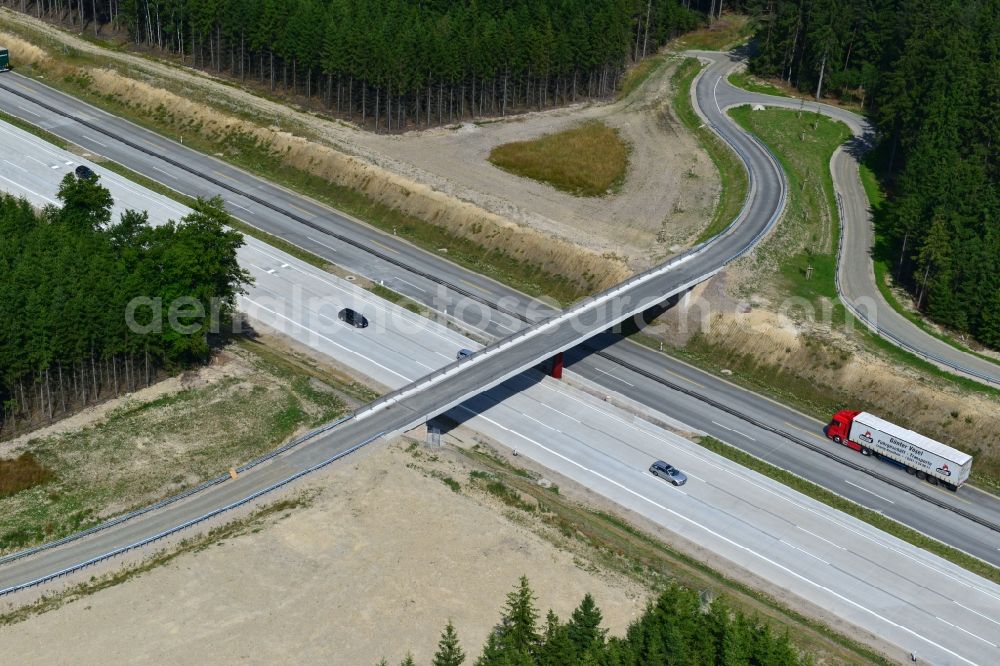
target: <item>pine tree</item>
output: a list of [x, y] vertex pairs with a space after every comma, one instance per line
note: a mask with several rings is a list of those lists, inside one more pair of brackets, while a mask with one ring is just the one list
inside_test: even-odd
[[602, 613], [596, 605], [591, 595], [587, 593], [578, 607], [574, 610], [566, 627], [567, 635], [570, 641], [574, 646], [578, 655], [583, 655], [594, 643], [603, 644], [606, 631], [601, 629]]
[[477, 662], [477, 666], [511, 666], [524, 663], [531, 664], [541, 645], [541, 639], [536, 628], [538, 613], [534, 606], [535, 599], [526, 576], [521, 576], [517, 589], [508, 593], [506, 605], [499, 624], [495, 627], [489, 638], [483, 653]]
[[438, 645], [438, 649], [432, 660], [433, 666], [458, 666], [465, 661], [465, 655], [459, 644], [459, 640], [450, 619], [441, 635]]
[[562, 626], [554, 612], [550, 608], [546, 617], [546, 626], [543, 637], [543, 643], [538, 653], [537, 662], [539, 666], [575, 666], [578, 661], [578, 654], [574, 645], [569, 639], [566, 627]]
[[536, 630], [538, 614], [534, 604], [535, 598], [526, 576], [521, 576], [517, 590], [508, 594], [506, 607], [502, 624], [505, 625], [506, 642], [510, 647], [528, 654], [533, 654], [542, 640]]

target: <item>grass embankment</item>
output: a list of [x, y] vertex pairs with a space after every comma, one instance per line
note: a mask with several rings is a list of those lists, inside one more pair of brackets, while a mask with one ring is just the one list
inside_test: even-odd
[[598, 121], [589, 121], [579, 126], [560, 132], [546, 135], [534, 140], [512, 142], [495, 147], [490, 153], [489, 161], [500, 168], [516, 175], [540, 181], [577, 196], [602, 196], [619, 190], [625, 179], [628, 166], [629, 147], [617, 131]]
[[[755, 112], [743, 106], [731, 112], [735, 120], [762, 139], [779, 158], [789, 181], [787, 210], [776, 232], [758, 248], [751, 289], [807, 326], [794, 335], [772, 328], [768, 334], [731, 320], [692, 337], [684, 347], [673, 352], [702, 367], [717, 372], [727, 368], [733, 381], [824, 420], [843, 407], [866, 409], [947, 442], [953, 442], [977, 458], [971, 481], [994, 490], [1000, 487], [1000, 455], [996, 448], [995, 406], [1000, 392], [968, 379], [953, 376], [871, 334], [859, 324], [839, 342], [833, 336], [848, 320], [835, 288], [836, 253], [840, 233], [828, 159], [849, 133], [845, 126], [815, 114], [775, 109]], [[893, 369], [901, 365], [919, 373], [920, 380], [900, 378]], [[871, 354], [873, 361], [856, 361], [856, 348]]]
[[375, 396], [370, 390], [257, 342], [242, 341], [225, 349], [234, 359], [219, 369], [219, 376], [200, 386], [182, 388], [146, 402], [127, 401], [95, 426], [31, 440], [22, 446], [49, 478], [0, 499], [0, 550], [9, 551], [71, 534], [117, 515], [176, 493], [276, 448], [294, 433], [333, 420], [347, 411], [347, 401], [363, 402]]
[[868, 523], [887, 533], [933, 553], [1000, 585], [1000, 569], [972, 556], [925, 535], [878, 512], [864, 507], [805, 479], [732, 446], [711, 437], [701, 437], [699, 443], [704, 447], [741, 465], [770, 477], [803, 494]]
[[752, 92], [783, 97], [791, 97], [785, 91], [769, 82], [761, 80], [751, 75], [745, 71], [740, 71], [732, 74], [728, 77], [728, 81], [735, 86], [748, 91]]
[[721, 18], [710, 22], [707, 26], [681, 36], [671, 44], [672, 50], [683, 50], [687, 49], [704, 50], [727, 51], [747, 41], [753, 32], [752, 26], [749, 21], [749, 16], [741, 14], [725, 13]]
[[736, 218], [747, 196], [748, 178], [745, 168], [736, 154], [705, 125], [694, 109], [690, 95], [693, 81], [701, 69], [701, 64], [697, 59], [689, 58], [684, 60], [673, 74], [672, 83], [674, 90], [673, 107], [676, 114], [687, 129], [693, 133], [719, 172], [721, 188], [720, 198], [710, 223], [698, 238], [699, 243], [721, 232]]
[[855, 664], [888, 663], [885, 659], [854, 640], [791, 609], [779, 600], [736, 581], [698, 559], [668, 546], [662, 540], [643, 531], [615, 515], [582, 505], [552, 487], [538, 485], [539, 474], [515, 466], [480, 445], [470, 449], [455, 449], [479, 468], [470, 473], [468, 484], [460, 486], [460, 492], [482, 492], [502, 502], [512, 512], [512, 518], [534, 530], [560, 549], [576, 553], [581, 547], [587, 558], [578, 558], [582, 566], [597, 566], [635, 580], [655, 591], [672, 582], [714, 595], [723, 595], [734, 609], [763, 618], [777, 633], [788, 631], [798, 649], [815, 656], [817, 663]]
[[43, 78], [46, 84], [207, 154], [212, 154], [261, 177], [304, 194], [465, 267], [487, 275], [535, 297], [545, 295], [567, 304], [626, 276], [624, 265], [526, 229], [501, 227], [486, 215], [471, 215], [469, 210], [426, 200], [395, 182], [383, 182], [354, 159], [328, 146], [305, 140], [310, 133], [303, 127], [301, 137], [282, 132], [253, 110], [227, 107], [210, 98], [199, 99], [197, 93], [186, 88], [176, 94], [130, 78], [130, 70], [110, 56], [86, 53], [26, 27], [11, 25], [11, 29], [60, 56], [56, 59], [43, 53], [34, 63], [23, 62], [18, 73]]
[[623, 76], [618, 90], [617, 99], [623, 99], [628, 97], [631, 93], [639, 88], [650, 76], [654, 72], [667, 62], [667, 55], [662, 53], [653, 55], [641, 60], [627, 70]]

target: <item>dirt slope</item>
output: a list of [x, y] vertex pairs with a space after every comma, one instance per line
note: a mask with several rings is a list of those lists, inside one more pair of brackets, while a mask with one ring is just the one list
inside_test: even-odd
[[[555, 547], [484, 500], [453, 492], [440, 480], [407, 466], [416, 459], [400, 447], [376, 446], [309, 479], [306, 491], [319, 492], [309, 507], [296, 509], [262, 530], [225, 541], [194, 554], [189, 553], [132, 580], [0, 630], [0, 651], [6, 663], [33, 664], [62, 663], [69, 654], [75, 664], [131, 663], [136, 664], [204, 663], [210, 653], [212, 663], [272, 664], [285, 662], [292, 654], [296, 663], [374, 664], [384, 656], [397, 664], [409, 649], [420, 664], [430, 662], [440, 630], [451, 617], [468, 654], [476, 654], [499, 615], [505, 596], [523, 573], [529, 576], [543, 612], [550, 607], [565, 618], [589, 590], [604, 613], [605, 625], [618, 634], [642, 611], [647, 593], [635, 583], [597, 570], [569, 552]], [[469, 473], [457, 461], [444, 467], [465, 486]]]

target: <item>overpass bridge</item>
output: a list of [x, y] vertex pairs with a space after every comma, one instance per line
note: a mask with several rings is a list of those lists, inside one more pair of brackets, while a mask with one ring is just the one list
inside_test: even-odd
[[[243, 466], [242, 471], [255, 470], [231, 480], [218, 479], [175, 501], [167, 501], [102, 525], [84, 534], [0, 559], [0, 595], [40, 584], [155, 541], [253, 500], [382, 436], [409, 429], [606, 330], [681, 293], [713, 275], [754, 246], [773, 228], [785, 204], [785, 179], [776, 159], [763, 145], [737, 128], [713, 99], [715, 90], [705, 83], [705, 69], [692, 87], [706, 122], [736, 150], [750, 174], [750, 192], [741, 213], [723, 233], [658, 266], [518, 332], [466, 358], [461, 359], [367, 405], [344, 420], [328, 426], [279, 454]], [[710, 67], [727, 68], [729, 63], [715, 62]]]

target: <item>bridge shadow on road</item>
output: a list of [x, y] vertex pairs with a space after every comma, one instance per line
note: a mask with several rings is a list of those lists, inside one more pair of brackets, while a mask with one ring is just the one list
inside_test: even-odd
[[[513, 395], [524, 391], [540, 383], [551, 370], [551, 359], [523, 372], [499, 385], [472, 398], [431, 420], [429, 424], [432, 428], [444, 434], [491, 409]], [[640, 331], [678, 303], [683, 294], [679, 294], [633, 317], [607, 331], [599, 333], [565, 352], [564, 357], [564, 367], [568, 368], [595, 353], [619, 343], [627, 336]]]

